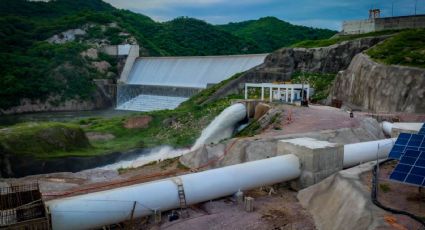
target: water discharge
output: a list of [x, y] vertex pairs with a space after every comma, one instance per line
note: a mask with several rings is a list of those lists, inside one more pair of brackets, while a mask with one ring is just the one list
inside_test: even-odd
[[206, 144], [216, 143], [227, 138], [231, 137], [236, 127], [236, 125], [246, 117], [246, 109], [244, 105], [240, 103], [237, 103], [225, 109], [203, 130], [201, 135], [190, 149], [174, 149], [169, 146], [163, 146], [152, 149], [150, 152], [140, 155], [135, 158], [100, 167], [102, 169], [116, 170], [122, 168], [134, 168], [142, 166], [155, 161], [160, 161], [181, 156], [189, 152], [196, 150]]
[[247, 113], [244, 104], [238, 103], [229, 107], [224, 110], [209, 124], [207, 128], [203, 130], [201, 136], [197, 140], [193, 146], [191, 150], [195, 150], [201, 147], [205, 144], [216, 143], [224, 139], [231, 137], [234, 131], [236, 124], [243, 120], [246, 116]]

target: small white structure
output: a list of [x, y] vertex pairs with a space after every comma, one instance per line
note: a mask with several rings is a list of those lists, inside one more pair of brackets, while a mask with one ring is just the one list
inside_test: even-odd
[[269, 88], [269, 95], [270, 95], [269, 99], [271, 103], [275, 99], [284, 101], [288, 103], [292, 103], [296, 100], [301, 100], [303, 91], [304, 91], [306, 99], [309, 100], [310, 94], [310, 86], [307, 84], [283, 84], [263, 83], [245, 83], [245, 99], [248, 99], [248, 88], [261, 88], [261, 100], [264, 100], [264, 95], [265, 89]]

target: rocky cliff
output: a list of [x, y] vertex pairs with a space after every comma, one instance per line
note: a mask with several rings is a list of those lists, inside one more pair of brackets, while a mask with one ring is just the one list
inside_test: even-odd
[[348, 68], [344, 71], [339, 72], [337, 76], [331, 92], [330, 98], [341, 100], [349, 106], [354, 107], [359, 107], [364, 110], [370, 110], [374, 112], [398, 112], [421, 113], [425, 113], [425, 69], [411, 67], [379, 64], [370, 59], [366, 54], [357, 54], [354, 58]]
[[380, 36], [376, 37], [367, 37], [349, 41], [345, 41], [337, 44], [326, 47], [314, 48], [283, 48], [267, 56], [265, 62], [261, 65], [249, 70], [240, 77], [228, 83], [215, 92], [205, 103], [230, 94], [239, 92], [238, 90], [243, 89], [244, 83], [268, 82], [290, 80], [293, 73], [301, 71], [316, 73], [335, 73], [348, 67], [355, 55], [373, 46], [389, 37], [390, 36]]

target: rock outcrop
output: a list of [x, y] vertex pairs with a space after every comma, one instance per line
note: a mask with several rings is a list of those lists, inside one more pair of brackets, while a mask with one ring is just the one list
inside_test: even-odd
[[283, 48], [267, 56], [265, 62], [261, 65], [250, 70], [238, 78], [229, 82], [218, 90], [207, 100], [203, 103], [206, 103], [233, 93], [236, 93], [243, 88], [245, 82], [256, 83], [290, 80], [292, 74], [299, 71], [319, 73], [335, 73], [348, 67], [355, 55], [373, 46], [389, 37], [390, 36], [379, 36], [377, 37], [370, 37], [362, 38], [350, 41], [346, 41], [326, 47], [314, 48]]
[[361, 109], [376, 112], [397, 112], [420, 113], [425, 113], [425, 69], [411, 67], [379, 64], [370, 59], [366, 54], [361, 53], [355, 56], [347, 70], [339, 72], [337, 76], [330, 95], [330, 99], [337, 99], [342, 101], [353, 107], [360, 107]]

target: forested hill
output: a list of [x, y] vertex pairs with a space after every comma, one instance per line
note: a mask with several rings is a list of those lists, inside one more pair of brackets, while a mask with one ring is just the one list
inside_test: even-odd
[[293, 25], [274, 17], [266, 17], [256, 20], [252, 20], [236, 23], [229, 23], [218, 27], [232, 34], [242, 38], [247, 39], [259, 45], [260, 49], [269, 52], [283, 47], [290, 46], [300, 41], [309, 40], [315, 40], [324, 38], [328, 38], [334, 35], [336, 31], [325, 29], [320, 29], [303, 26]]
[[[6, 109], [20, 104], [22, 99], [41, 100], [54, 96], [60, 101], [77, 98], [82, 99], [90, 97], [93, 87], [92, 78], [115, 78], [118, 74], [116, 61], [105, 55], [86, 56], [82, 54], [89, 49], [109, 44], [114, 45], [124, 43], [139, 43], [142, 56], [215, 55], [261, 53], [270, 52], [277, 48], [306, 39], [321, 39], [330, 37], [334, 32], [303, 27], [293, 26], [277, 19], [267, 20], [258, 27], [256, 22], [261, 22], [265, 19], [221, 26], [212, 25], [200, 20], [182, 17], [168, 22], [159, 23], [146, 16], [125, 10], [120, 10], [100, 0], [58, 0], [47, 2], [19, 0], [0, 0], [0, 89], [0, 109]], [[84, 30], [84, 34], [76, 35], [74, 39], [63, 42], [51, 41], [55, 37], [61, 39], [66, 36], [62, 33], [73, 29]], [[301, 37], [301, 28], [308, 32]], [[231, 27], [239, 28], [232, 31]]]

